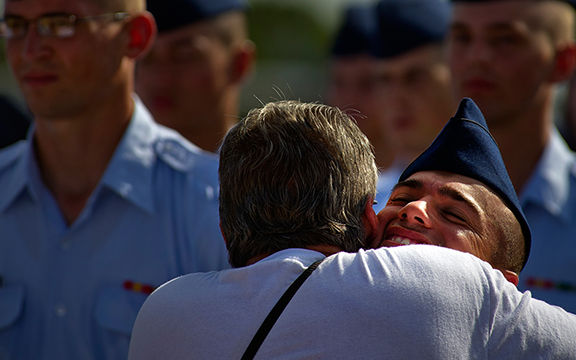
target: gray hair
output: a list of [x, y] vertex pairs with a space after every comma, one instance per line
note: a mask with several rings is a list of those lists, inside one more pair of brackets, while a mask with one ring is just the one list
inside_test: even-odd
[[313, 245], [327, 244], [340, 247], [345, 251], [355, 252], [364, 245], [366, 235], [362, 217], [367, 201], [376, 193], [377, 171], [371, 144], [352, 119], [337, 108], [325, 105], [292, 101], [278, 101], [253, 110], [228, 133], [221, 148], [219, 173], [220, 183], [220, 214], [222, 230], [226, 239], [231, 264], [235, 267], [245, 266], [249, 258], [290, 248], [303, 248]]

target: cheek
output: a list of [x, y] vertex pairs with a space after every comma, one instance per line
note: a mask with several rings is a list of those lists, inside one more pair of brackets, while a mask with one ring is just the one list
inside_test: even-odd
[[20, 54], [22, 54], [22, 49], [21, 42], [17, 42], [13, 40], [9, 41], [4, 41], [6, 52], [6, 56], [9, 63], [14, 67], [17, 63], [20, 57]]
[[348, 107], [352, 107], [356, 109], [361, 111], [362, 114], [366, 116], [370, 115], [373, 116], [382, 113], [382, 104], [377, 101], [377, 97], [372, 89], [366, 89], [361, 93], [359, 92], [350, 94], [349, 98], [353, 98], [354, 102], [352, 105], [350, 103], [346, 104]]
[[531, 82], [532, 74], [535, 72], [531, 65], [526, 64], [531, 62], [526, 59], [523, 61], [517, 61], [517, 59], [506, 57], [504, 58], [498, 59], [494, 63], [494, 68], [497, 73], [499, 78], [501, 82], [510, 83], [527, 83]]
[[[550, 69], [554, 61], [554, 55], [545, 49], [545, 45], [533, 45], [529, 48], [521, 48], [516, 51], [510, 50], [497, 53], [494, 59], [493, 64], [494, 69], [498, 74], [500, 78], [511, 83], [516, 82], [522, 84], [528, 84], [540, 81]], [[521, 88], [518, 84], [516, 87]]]
[[389, 205], [385, 207], [377, 214], [378, 221], [380, 225], [381, 226], [385, 226], [392, 220], [396, 218], [397, 218], [399, 211], [400, 213], [401, 208], [397, 206], [389, 206]]
[[[93, 81], [108, 84], [117, 74], [122, 65], [123, 56], [118, 50], [113, 47], [113, 43], [102, 43], [98, 41], [91, 43], [79, 44], [75, 43], [70, 45], [67, 50], [61, 52], [69, 56], [62, 56], [61, 61], [71, 74], [70, 78], [81, 83]], [[109, 54], [106, 56], [101, 56], [101, 54]]]
[[469, 253], [478, 256], [479, 254], [477, 246], [477, 241], [473, 235], [469, 231], [463, 230], [457, 230], [445, 228], [441, 232], [443, 236], [444, 242], [445, 247]]
[[227, 69], [222, 64], [213, 62], [209, 59], [205, 59], [203, 62], [188, 66], [182, 70], [181, 75], [178, 80], [181, 86], [191, 89], [200, 87], [205, 90], [208, 90], [218, 88], [227, 74]]
[[186, 94], [192, 93], [197, 94], [208, 92], [213, 88], [214, 79], [210, 69], [206, 64], [202, 63], [203, 64], [196, 64], [179, 67], [172, 79], [172, 86], [179, 89]]
[[462, 74], [463, 70], [467, 65], [466, 58], [463, 54], [464, 50], [460, 47], [453, 46], [448, 48], [447, 53], [447, 59], [450, 70], [453, 75], [458, 75]]
[[446, 243], [446, 247], [462, 251], [473, 255], [485, 261], [489, 262], [491, 255], [490, 248], [490, 244], [488, 244], [484, 241], [476, 234], [470, 231], [463, 230], [456, 232], [456, 234], [450, 237], [445, 238]]

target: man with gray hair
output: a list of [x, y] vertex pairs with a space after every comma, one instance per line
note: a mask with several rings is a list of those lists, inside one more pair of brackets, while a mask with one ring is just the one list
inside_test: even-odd
[[[521, 293], [490, 265], [469, 254], [436, 246], [409, 246], [362, 251], [369, 241], [383, 237], [372, 204], [376, 189], [377, 171], [369, 142], [352, 120], [337, 108], [291, 101], [280, 101], [255, 109], [227, 134], [222, 148], [219, 174], [221, 182], [221, 225], [234, 269], [185, 275], [162, 286], [148, 298], [136, 320], [128, 359], [245, 359], [356, 359], [391, 358], [395, 359], [510, 358], [568, 358], [576, 352], [576, 316]], [[465, 210], [476, 219], [475, 225], [454, 227], [456, 236], [473, 238], [490, 233], [494, 227], [476, 206]], [[458, 114], [466, 114], [476, 106], [466, 101]], [[509, 219], [520, 228], [526, 224], [509, 211]], [[456, 125], [454, 135], [464, 134], [468, 127]], [[495, 195], [491, 199], [505, 209], [505, 201]], [[452, 123], [465, 123], [459, 116]], [[497, 149], [494, 142], [485, 151]], [[488, 156], [486, 162], [499, 159]]]

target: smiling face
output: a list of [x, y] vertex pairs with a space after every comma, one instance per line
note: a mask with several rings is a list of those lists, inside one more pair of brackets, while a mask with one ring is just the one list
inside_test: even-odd
[[497, 258], [504, 250], [499, 246], [505, 238], [506, 230], [502, 228], [513, 222], [517, 222], [513, 214], [499, 197], [482, 183], [467, 177], [450, 173], [431, 171], [423, 171], [415, 174], [403, 182], [399, 182], [393, 190], [387, 205], [378, 215], [380, 226], [384, 227], [384, 233], [380, 246], [396, 246], [410, 244], [428, 244], [446, 247], [470, 253], [490, 263], [495, 267], [503, 266]]

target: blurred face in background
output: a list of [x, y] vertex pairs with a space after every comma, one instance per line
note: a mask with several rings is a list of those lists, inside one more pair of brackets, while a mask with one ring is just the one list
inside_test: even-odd
[[138, 64], [136, 74], [136, 90], [157, 121], [162, 124], [180, 131], [190, 127], [201, 127], [213, 118], [215, 110], [219, 108], [222, 95], [229, 83], [229, 68], [232, 62], [232, 50], [220, 40], [212, 23], [208, 21], [203, 21], [158, 34], [155, 44], [148, 55]]
[[379, 103], [376, 90], [377, 75], [377, 59], [369, 55], [353, 55], [349, 56], [334, 57], [331, 64], [330, 79], [327, 95], [329, 104], [344, 110], [354, 109], [359, 111], [362, 116], [354, 116], [354, 112], [347, 111], [355, 118], [359, 127], [373, 143], [382, 135], [382, 130], [381, 126], [383, 110], [383, 105]]
[[428, 147], [453, 113], [455, 108], [451, 86], [451, 78], [448, 66], [444, 60], [442, 46], [437, 44], [424, 46], [394, 57], [381, 60], [378, 65], [379, 78], [377, 83], [378, 97], [377, 101], [384, 111], [383, 128], [387, 137], [396, 147], [400, 153], [406, 153], [413, 157], [417, 156]]
[[542, 105], [551, 86], [550, 75], [554, 67], [555, 51], [548, 30], [553, 24], [547, 24], [542, 15], [544, 10], [552, 5], [552, 1], [492, 1], [477, 3], [455, 3], [452, 26], [448, 38], [449, 60], [454, 79], [454, 86], [457, 97], [471, 97], [480, 107], [490, 126], [496, 126], [499, 122], [514, 119], [516, 115], [533, 109], [537, 105]]

